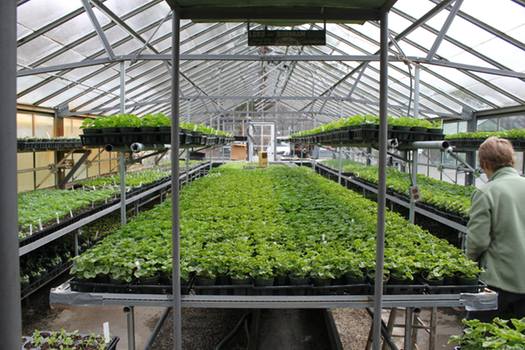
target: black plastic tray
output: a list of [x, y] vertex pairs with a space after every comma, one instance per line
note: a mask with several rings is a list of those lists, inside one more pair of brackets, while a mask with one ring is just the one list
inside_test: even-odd
[[17, 140], [17, 150], [22, 152], [41, 151], [64, 151], [78, 149], [82, 149], [83, 145], [80, 139], [75, 141], [71, 140], [59, 140], [39, 141], [21, 140]]
[[[353, 284], [340, 284], [317, 286], [312, 283], [297, 285], [267, 286], [257, 286], [253, 283], [236, 285], [232, 284], [197, 285], [191, 282], [181, 286], [182, 294], [189, 294], [192, 290], [195, 294], [210, 295], [369, 295], [373, 293], [374, 285], [369, 283]], [[172, 289], [171, 285], [159, 285], [121, 284], [87, 282], [73, 279], [70, 283], [71, 289], [78, 292], [138, 294], [171, 294]], [[387, 295], [437, 294], [457, 294], [465, 292], [475, 293], [483, 290], [487, 286], [482, 281], [475, 285], [445, 285], [433, 286], [423, 282], [418, 282], [414, 284], [391, 284], [387, 282], [384, 286], [383, 292]]]
[[[105, 350], [115, 350], [117, 349], [117, 345], [120, 339], [119, 337], [112, 337], [110, 343], [106, 346]], [[29, 348], [25, 347], [25, 344], [33, 338], [29, 336], [23, 336], [21, 350], [40, 350], [40, 348]], [[84, 334], [79, 334], [83, 336], [89, 336]]]

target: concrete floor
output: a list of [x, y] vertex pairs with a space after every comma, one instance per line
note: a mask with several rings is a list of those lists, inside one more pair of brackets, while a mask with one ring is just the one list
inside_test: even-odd
[[[371, 324], [371, 319], [365, 310], [347, 309], [334, 309], [332, 311], [343, 345], [344, 350], [365, 350]], [[454, 346], [447, 343], [451, 335], [459, 335], [462, 331], [461, 319], [463, 316], [463, 312], [449, 308], [440, 308], [437, 314], [437, 329], [436, 350], [454, 349]], [[417, 349], [428, 349], [429, 339], [429, 334], [420, 328], [417, 335]], [[404, 348], [403, 340], [404, 332], [404, 327], [395, 327], [393, 333], [393, 339], [400, 350]], [[419, 315], [425, 324], [429, 324], [430, 316], [430, 309], [423, 309]], [[400, 309], [397, 314], [395, 325], [404, 325], [404, 310]], [[382, 316], [384, 322], [387, 323], [390, 314], [390, 310], [384, 310]]]
[[[127, 350], [127, 326], [126, 317], [121, 306], [76, 307], [63, 307], [50, 309], [48, 303], [48, 291], [43, 291], [37, 295], [32, 296], [23, 302], [23, 334], [31, 334], [35, 329], [44, 330], [59, 330], [63, 328], [68, 331], [78, 330], [83, 333], [102, 333], [102, 324], [109, 321], [111, 334], [120, 338], [118, 350]], [[241, 310], [215, 310], [183, 309], [183, 341], [187, 348], [193, 350], [203, 350], [212, 349], [234, 326], [245, 311]], [[364, 350], [370, 327], [371, 320], [365, 310], [349, 309], [333, 309], [332, 313], [345, 350]], [[462, 333], [461, 319], [464, 312], [455, 309], [443, 308], [438, 310], [438, 330], [436, 350], [453, 349], [448, 343], [449, 336]], [[163, 309], [135, 307], [136, 350], [143, 349]], [[298, 340], [297, 334], [302, 333], [287, 327], [295, 320], [302, 319], [297, 313], [284, 316], [270, 313], [266, 318], [276, 320], [270, 324], [279, 324], [278, 328], [261, 329], [260, 344], [270, 345], [260, 349], [280, 349], [272, 340], [271, 334], [283, 333], [289, 338]], [[152, 349], [171, 349], [171, 320], [169, 318]], [[417, 343], [419, 349], [428, 349], [428, 335], [420, 329]], [[243, 349], [246, 341], [241, 337], [239, 345], [230, 343], [230, 349]], [[395, 324], [404, 324], [404, 310], [399, 310]], [[430, 314], [428, 309], [423, 309], [419, 317], [428, 323]], [[399, 349], [403, 349], [403, 337], [394, 337]], [[309, 326], [302, 321], [294, 325], [303, 331]], [[403, 328], [394, 328], [394, 335], [403, 336]], [[308, 349], [306, 337], [302, 346], [292, 348], [299, 350]], [[388, 320], [389, 310], [384, 310], [383, 317], [385, 324]], [[310, 323], [318, 323], [313, 318]]]

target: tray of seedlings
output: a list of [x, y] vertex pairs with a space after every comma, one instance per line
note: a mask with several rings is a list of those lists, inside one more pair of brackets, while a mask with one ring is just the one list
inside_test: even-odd
[[[372, 293], [375, 273], [375, 205], [368, 199], [314, 173], [311, 169], [276, 165], [265, 169], [245, 169], [245, 164], [227, 164], [212, 170], [209, 176], [202, 178], [183, 188], [180, 197], [181, 219], [181, 280], [184, 293], [231, 295], [359, 295]], [[171, 253], [171, 202], [165, 202], [139, 215], [95, 246], [74, 259], [72, 290], [81, 292], [136, 293], [170, 293], [172, 268]], [[408, 221], [398, 214], [388, 211], [385, 256], [385, 294], [457, 293], [478, 290], [484, 286], [477, 281], [480, 269], [458, 249]]]
[[81, 334], [78, 332], [66, 332], [65, 330], [57, 331], [43, 331], [35, 330], [31, 336], [26, 336], [22, 337], [22, 343], [21, 350], [39, 350], [70, 349], [95, 350], [116, 350], [119, 339], [118, 337], [111, 337], [108, 342], [103, 336], [94, 334]]

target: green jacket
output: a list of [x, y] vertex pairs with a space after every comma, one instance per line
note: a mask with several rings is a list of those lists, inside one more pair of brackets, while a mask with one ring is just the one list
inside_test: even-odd
[[525, 294], [525, 179], [518, 174], [516, 170], [510, 167], [504, 167], [495, 172], [488, 183], [484, 185], [473, 194], [468, 227], [466, 250], [467, 255], [472, 259], [479, 262], [484, 271], [481, 275], [481, 279], [489, 285], [509, 292]]

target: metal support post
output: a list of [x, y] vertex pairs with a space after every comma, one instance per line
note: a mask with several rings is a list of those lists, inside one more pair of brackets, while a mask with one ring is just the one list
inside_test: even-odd
[[179, 131], [180, 127], [179, 110], [180, 106], [179, 95], [180, 83], [179, 79], [180, 61], [180, 16], [178, 12], [174, 10], [172, 20], [172, 82], [171, 105], [172, 128], [171, 129], [171, 153], [172, 181], [171, 185], [172, 189], [172, 260], [173, 270], [172, 279], [173, 301], [173, 332], [174, 344], [173, 349], [178, 350], [182, 350], [182, 331], [181, 308], [180, 266], [180, 253], [179, 186], [179, 178], [180, 174], [178, 154], [179, 154]]
[[436, 348], [437, 336], [437, 307], [432, 307], [431, 311], [430, 320], [429, 341], [429, 350], [435, 350]]
[[382, 322], [381, 317], [382, 309], [384, 261], [385, 225], [386, 199], [386, 178], [387, 144], [388, 122], [387, 116], [388, 112], [388, 16], [388, 12], [384, 12], [381, 17], [380, 27], [380, 44], [381, 48], [380, 57], [380, 101], [379, 105], [380, 109], [379, 146], [379, 156], [378, 160], [379, 170], [378, 193], [377, 227], [376, 238], [376, 263], [375, 267], [374, 300], [373, 337], [373, 350], [380, 350], [381, 346], [381, 328]]
[[120, 64], [120, 113], [125, 113], [126, 109], [125, 102], [125, 63], [123, 60]]
[[[393, 329], [394, 327], [397, 314], [397, 308], [392, 308], [390, 312], [389, 319], [387, 324], [387, 328], [386, 330], [389, 337], [391, 337], [393, 332]], [[382, 350], [387, 350], [388, 346], [387, 342], [384, 342], [383, 345]]]
[[[418, 149], [416, 149], [412, 151], [412, 158], [411, 179], [411, 183], [413, 189], [417, 186], [417, 180], [418, 158]], [[413, 225], [415, 222], [415, 215], [416, 201], [412, 192], [411, 190], [410, 197], [409, 220]]]
[[366, 159], [366, 165], [369, 166], [371, 165], [371, 161], [372, 149], [371, 147], [367, 147], [366, 152], [367, 152]]
[[416, 63], [415, 67], [414, 98], [414, 116], [415, 118], [419, 118], [420, 106], [420, 64]]
[[79, 239], [80, 229], [74, 231], [74, 255], [77, 256], [79, 255]]
[[189, 168], [190, 154], [190, 150], [188, 149], [186, 149], [185, 170], [186, 172], [186, 183], [190, 182], [189, 181]]
[[17, 143], [16, 136], [17, 132], [16, 125], [16, 71], [17, 67], [16, 54], [16, 1], [0, 1], [0, 46], [3, 51], [0, 55], [0, 65], [2, 73], [2, 79], [0, 79], [0, 115], [2, 119], [2, 126], [0, 130], [0, 158], [2, 181], [0, 181], [0, 231], [4, 234], [0, 235], [0, 309], [1, 313], [0, 322], [0, 337], [3, 349], [19, 349], [21, 345], [21, 318], [19, 262], [18, 253], [19, 243], [18, 239], [17, 186]]
[[210, 148], [210, 162], [209, 169], [211, 170], [213, 166], [213, 148]]
[[[477, 119], [473, 113], [470, 113], [471, 118], [467, 122], [467, 131], [469, 132], [473, 132], [477, 131]], [[474, 151], [469, 151], [471, 152], [466, 152], [466, 163], [470, 165], [471, 167], [475, 169], [476, 167], [476, 152]], [[472, 172], [467, 172], [465, 175], [465, 185], [469, 186], [470, 185], [475, 185], [475, 174]]]
[[126, 224], [127, 220], [126, 211], [126, 163], [125, 156], [124, 152], [119, 152], [119, 164], [120, 186], [120, 202], [121, 206], [120, 210], [121, 218], [121, 223], [122, 225]]
[[127, 306], [122, 310], [126, 313], [127, 325], [128, 346], [128, 350], [135, 350], [135, 329], [134, 310], [134, 306]]
[[338, 156], [339, 161], [338, 176], [338, 183], [341, 184], [342, 170], [342, 147], [339, 147]]
[[412, 308], [407, 307], [405, 310], [405, 324], [404, 345], [404, 350], [412, 350], [412, 334], [413, 316], [413, 312]]

